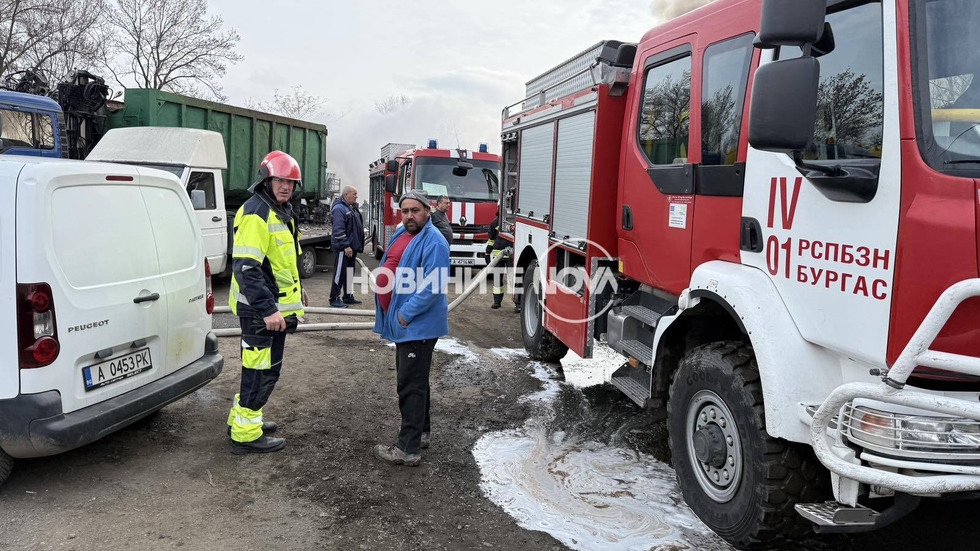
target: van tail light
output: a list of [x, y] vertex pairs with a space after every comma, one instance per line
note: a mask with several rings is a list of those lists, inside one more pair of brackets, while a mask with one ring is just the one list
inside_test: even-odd
[[52, 363], [59, 356], [60, 344], [58, 340], [54, 302], [50, 286], [45, 283], [17, 284], [17, 327], [20, 369], [26, 369], [43, 367]]
[[204, 261], [205, 270], [206, 288], [205, 300], [206, 304], [206, 312], [210, 315], [214, 313], [215, 301], [212, 290], [211, 271], [209, 263], [206, 258]]

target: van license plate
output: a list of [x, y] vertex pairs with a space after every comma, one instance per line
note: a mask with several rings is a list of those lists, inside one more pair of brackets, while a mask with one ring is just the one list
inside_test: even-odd
[[144, 348], [132, 353], [108, 360], [104, 362], [83, 368], [85, 387], [87, 391], [93, 390], [130, 377], [152, 368], [149, 348]]

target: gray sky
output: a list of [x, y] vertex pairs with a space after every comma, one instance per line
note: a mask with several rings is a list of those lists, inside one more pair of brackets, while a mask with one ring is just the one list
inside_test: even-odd
[[[429, 137], [438, 139], [441, 147], [456, 146], [475, 150], [480, 142], [488, 142], [491, 152], [499, 153], [500, 112], [504, 105], [522, 99], [526, 81], [603, 38], [635, 42], [665, 14], [677, 15], [679, 4], [704, 4], [706, 0], [498, 0], [483, 2], [471, 0], [417, 0], [413, 2], [382, 0], [341, 1], [279, 0], [210, 0], [211, 12], [222, 16], [226, 26], [236, 29], [241, 38], [238, 49], [246, 60], [229, 68], [222, 84], [231, 104], [243, 105], [248, 98], [258, 101], [270, 100], [274, 87], [286, 92], [294, 85], [328, 100], [323, 121], [328, 127], [327, 158], [331, 169], [336, 170], [346, 184], [357, 186], [366, 199], [368, 164], [378, 158], [380, 147], [389, 142], [424, 144]], [[392, 95], [405, 95], [412, 101], [393, 112], [380, 114], [374, 103]]]

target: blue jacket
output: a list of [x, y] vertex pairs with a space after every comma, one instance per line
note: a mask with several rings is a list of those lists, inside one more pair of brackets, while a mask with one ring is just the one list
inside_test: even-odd
[[[383, 312], [376, 295], [376, 320], [374, 331], [387, 340], [397, 343], [442, 337], [449, 334], [447, 293], [449, 273], [449, 245], [430, 220], [413, 239], [404, 252], [394, 278], [390, 305], [387, 314]], [[414, 292], [399, 291], [400, 277], [405, 277], [415, 284]], [[392, 244], [407, 231], [401, 225], [390, 239]], [[415, 282], [416, 270], [422, 267], [423, 281]], [[402, 326], [396, 317], [399, 313], [408, 326]], [[380, 263], [382, 267], [387, 259], [387, 249]]]
[[341, 196], [334, 200], [331, 209], [332, 230], [331, 239], [331, 248], [335, 251], [342, 251], [349, 246], [356, 252], [362, 252], [364, 244], [363, 225], [359, 209], [351, 208]]

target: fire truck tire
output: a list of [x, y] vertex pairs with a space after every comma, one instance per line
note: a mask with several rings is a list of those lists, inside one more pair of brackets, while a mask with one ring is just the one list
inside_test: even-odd
[[566, 355], [569, 348], [543, 326], [543, 310], [541, 302], [538, 298], [541, 290], [540, 283], [536, 283], [538, 268], [537, 260], [532, 260], [525, 273], [522, 287], [524, 291], [521, 296], [521, 327], [524, 344], [530, 358], [537, 361], [556, 362]]
[[14, 463], [14, 459], [1, 449], [0, 451], [0, 485], [2, 485], [8, 478], [12, 471]]
[[314, 247], [310, 246], [302, 251], [298, 268], [300, 277], [304, 279], [312, 277], [316, 273], [317, 257]]
[[810, 528], [794, 508], [795, 503], [815, 502], [825, 495], [827, 485], [825, 471], [807, 447], [770, 436], [766, 431], [762, 389], [757, 363], [750, 345], [739, 342], [716, 342], [692, 349], [683, 358], [673, 378], [668, 401], [668, 433], [673, 465], [686, 502], [711, 529], [738, 548], [769, 548], [776, 542], [805, 534]]

